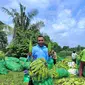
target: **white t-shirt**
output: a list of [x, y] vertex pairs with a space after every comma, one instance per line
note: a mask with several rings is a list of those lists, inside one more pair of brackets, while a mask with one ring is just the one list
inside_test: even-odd
[[77, 54], [76, 53], [72, 53], [72, 59], [76, 59]]

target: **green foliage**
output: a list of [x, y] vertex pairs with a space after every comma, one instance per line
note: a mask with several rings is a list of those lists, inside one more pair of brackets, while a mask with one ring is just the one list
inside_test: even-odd
[[0, 59], [4, 59], [5, 57], [5, 55], [3, 51], [0, 51]]
[[7, 36], [5, 32], [4, 31], [0, 31], [0, 50], [4, 51], [8, 43], [7, 42]]
[[9, 56], [18, 57], [16, 58], [22, 57], [26, 57], [28, 52], [28, 44], [27, 43], [25, 44], [19, 44], [15, 43], [17, 44], [15, 45], [14, 41], [12, 45], [9, 45], [8, 49], [7, 47], [7, 53], [5, 53]]
[[68, 50], [69, 48], [69, 46], [63, 46], [63, 50]]
[[46, 34], [42, 35], [44, 36], [45, 43], [48, 48], [48, 43], [51, 42], [50, 37]]
[[61, 51], [57, 54], [62, 57], [71, 56], [72, 51], [68, 51], [62, 50], [64, 51]]
[[[8, 47], [7, 47], [7, 53], [6, 53], [8, 56], [14, 56], [14, 57], [18, 57], [19, 58], [19, 57], [27, 57], [27, 54], [29, 52], [29, 42], [30, 42], [30, 35], [32, 39], [32, 44], [35, 45], [37, 41], [36, 39], [38, 35], [40, 34], [39, 31], [38, 31], [35, 33], [35, 30], [26, 30], [26, 31], [20, 30], [18, 28], [17, 34], [15, 39], [10, 43], [10, 45], [8, 45]], [[35, 33], [35, 34], [34, 34]]]
[[56, 53], [57, 51], [57, 53], [61, 51], [61, 47], [59, 46], [57, 42], [52, 42], [52, 48]]
[[85, 47], [83, 47], [79, 45], [78, 46], [70, 48], [67, 50], [74, 51], [74, 50], [79, 53], [80, 52], [84, 49], [85, 49]]

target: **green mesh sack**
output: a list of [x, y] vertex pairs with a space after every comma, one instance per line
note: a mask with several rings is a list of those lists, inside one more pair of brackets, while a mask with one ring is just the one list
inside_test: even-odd
[[32, 62], [25, 62], [24, 67], [25, 69], [29, 69], [30, 67], [30, 63]]
[[5, 66], [5, 61], [4, 60], [0, 60], [0, 74], [7, 74], [8, 72], [7, 68]]
[[76, 59], [76, 64], [79, 65], [80, 65], [80, 60], [78, 59]]
[[19, 59], [14, 57], [5, 57], [5, 60], [8, 60], [13, 61], [18, 63], [19, 61]]
[[0, 65], [0, 74], [7, 74], [8, 73], [8, 69], [4, 68], [6, 67], [1, 67]]
[[54, 62], [52, 58], [47, 61], [48, 69], [52, 69], [52, 68], [54, 64]]
[[0, 60], [0, 66], [5, 66], [5, 61], [4, 60]]
[[9, 70], [14, 71], [22, 71], [23, 69], [23, 67], [21, 66], [22, 65], [13, 61], [7, 60], [8, 61], [4, 61], [6, 62], [6, 66]]
[[27, 61], [27, 58], [21, 57], [20, 56], [19, 60], [25, 62]]
[[40, 82], [35, 82], [34, 80], [33, 84], [36, 85], [55, 85], [53, 83], [53, 79], [51, 78], [47, 78], [47, 79]]
[[30, 63], [32, 62], [28, 62], [20, 61], [19, 63], [22, 65], [23, 69], [29, 69], [30, 67]]
[[24, 75], [24, 82], [29, 82], [30, 80], [30, 76], [28, 75]]
[[69, 73], [66, 69], [62, 68], [57, 68], [56, 71], [58, 74], [59, 75], [58, 78], [67, 77], [69, 76]]

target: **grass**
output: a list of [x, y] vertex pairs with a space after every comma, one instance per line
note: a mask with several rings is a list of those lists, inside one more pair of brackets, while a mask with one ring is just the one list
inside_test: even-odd
[[[0, 75], [0, 85], [27, 85], [29, 84], [23, 82], [23, 78], [24, 76], [23, 72], [11, 72], [11, 70], [8, 74], [4, 75]], [[4, 84], [2, 84], [2, 83], [3, 83]]]

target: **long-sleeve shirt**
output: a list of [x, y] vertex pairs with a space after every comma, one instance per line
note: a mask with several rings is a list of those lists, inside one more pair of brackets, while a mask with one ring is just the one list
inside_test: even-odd
[[72, 59], [76, 59], [77, 55], [76, 53], [72, 53]]
[[34, 59], [40, 58], [44, 58], [46, 60], [50, 59], [49, 58], [48, 54], [48, 50], [46, 46], [41, 47], [38, 45], [37, 45], [33, 47], [32, 51], [32, 55]]
[[80, 57], [81, 61], [85, 61], [85, 48], [82, 52], [81, 50]]

